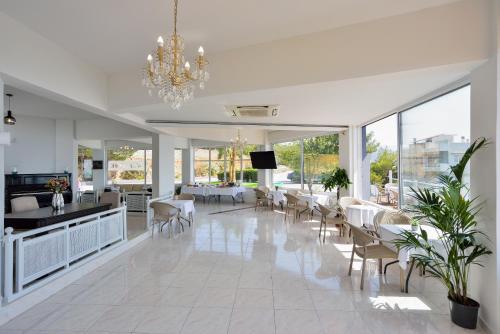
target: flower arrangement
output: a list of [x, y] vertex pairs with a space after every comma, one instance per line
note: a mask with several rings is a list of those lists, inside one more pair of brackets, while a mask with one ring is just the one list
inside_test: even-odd
[[60, 193], [68, 189], [69, 185], [69, 184], [66, 178], [51, 178], [47, 183], [46, 187], [52, 191], [54, 193]]

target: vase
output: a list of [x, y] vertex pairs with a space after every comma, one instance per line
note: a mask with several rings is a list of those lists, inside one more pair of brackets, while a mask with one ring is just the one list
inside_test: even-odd
[[59, 210], [63, 208], [64, 206], [64, 198], [62, 194], [60, 193], [53, 193], [52, 202], [51, 204], [53, 209], [55, 210]]
[[467, 298], [468, 305], [461, 304], [456, 302], [449, 297], [448, 298], [450, 305], [450, 314], [452, 322], [459, 326], [463, 328], [470, 329], [475, 329], [477, 326], [478, 313], [480, 305], [477, 301]]

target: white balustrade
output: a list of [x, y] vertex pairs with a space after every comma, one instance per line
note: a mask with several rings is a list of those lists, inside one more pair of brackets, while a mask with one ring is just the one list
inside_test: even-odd
[[5, 256], [4, 281], [4, 296], [6, 302], [10, 302], [41, 286], [75, 268], [114, 248], [127, 240], [126, 204], [124, 206], [45, 227], [17, 233], [10, 227], [5, 230], [4, 252]]

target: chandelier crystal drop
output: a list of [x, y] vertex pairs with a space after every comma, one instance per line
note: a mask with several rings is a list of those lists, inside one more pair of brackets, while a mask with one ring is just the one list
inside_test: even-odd
[[185, 61], [184, 54], [184, 41], [182, 37], [177, 34], [177, 16], [178, 0], [174, 0], [174, 31], [166, 45], [161, 35], [158, 37], [156, 50], [147, 56], [147, 60], [142, 83], [148, 90], [149, 94], [152, 95], [153, 90], [157, 90], [159, 96], [165, 103], [169, 103], [173, 109], [178, 110], [184, 102], [188, 101], [194, 98], [195, 83], [197, 83], [200, 89], [205, 89], [205, 84], [209, 79], [208, 62], [205, 58], [203, 46], [199, 47], [197, 56], [194, 62], [196, 68], [192, 70], [189, 62]]

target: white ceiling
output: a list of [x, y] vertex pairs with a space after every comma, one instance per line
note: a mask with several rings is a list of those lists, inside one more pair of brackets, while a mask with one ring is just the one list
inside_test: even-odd
[[[183, 106], [182, 111], [175, 111], [165, 104], [159, 104], [130, 109], [120, 115], [127, 118], [148, 120], [195, 121], [230, 122], [235, 120], [226, 115], [223, 105], [242, 104], [280, 104], [279, 116], [275, 118], [243, 118], [238, 121], [282, 124], [289, 123], [301, 125], [308, 124], [327, 126], [334, 126], [357, 125], [391, 111], [432, 92], [450, 83], [463, 78], [481, 62], [471, 62], [469, 63], [457, 64], [346, 80], [240, 93], [197, 98]], [[168, 124], [155, 124], [156, 128], [160, 129], [173, 126]]]
[[[54, 119], [76, 120], [80, 120], [103, 119], [103, 117], [87, 111], [44, 97], [39, 96], [32, 93], [9, 86], [5, 86], [5, 93], [9, 93], [13, 94], [11, 101], [11, 108], [15, 116], [31, 116]], [[5, 97], [4, 102], [6, 109], [8, 105], [8, 99]]]
[[[312, 1], [296, 0], [196, 0], [180, 0], [179, 9], [179, 31], [187, 41], [187, 53], [194, 53], [199, 43], [204, 45], [208, 55], [221, 51], [334, 28], [347, 25], [396, 15], [454, 2], [458, 0], [316, 0]], [[78, 57], [108, 72], [114, 72], [125, 69], [141, 66], [148, 51], [152, 49], [159, 34], [168, 35], [172, 29], [171, 9], [173, 0], [91, 0], [79, 1], [57, 0], [0, 0], [0, 10], [71, 52]]]

